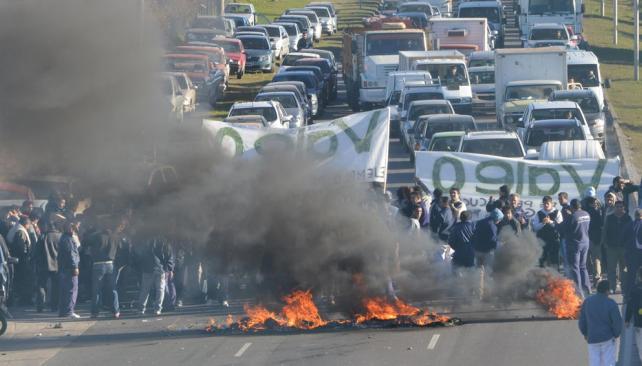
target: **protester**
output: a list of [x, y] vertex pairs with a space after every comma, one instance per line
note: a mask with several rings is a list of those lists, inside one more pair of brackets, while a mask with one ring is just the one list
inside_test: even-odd
[[630, 233], [631, 240], [626, 245], [625, 253], [627, 272], [627, 284], [630, 292], [630, 286], [635, 282], [635, 276], [642, 264], [642, 209], [636, 209], [634, 216], [635, 216], [635, 220], [633, 222]]
[[570, 203], [571, 214], [565, 223], [565, 233], [567, 262], [569, 265], [569, 271], [571, 279], [575, 282], [580, 297], [583, 298], [591, 294], [591, 288], [589, 276], [586, 265], [590, 241], [589, 237], [590, 215], [585, 211], [581, 209], [581, 205], [579, 199], [573, 199]]
[[481, 270], [479, 294], [482, 299], [484, 295], [484, 287], [485, 277], [491, 274], [494, 262], [494, 253], [498, 246], [499, 242], [497, 226], [503, 218], [502, 212], [498, 209], [493, 209], [489, 216], [481, 220], [476, 223], [474, 233], [472, 239], [473, 247], [475, 251], [475, 262], [477, 267]]
[[[35, 267], [37, 288], [36, 297], [36, 307], [38, 312], [42, 312], [47, 301], [52, 312], [58, 310], [59, 285], [58, 276], [58, 259], [59, 243], [62, 236], [61, 227], [63, 222], [57, 221], [52, 221], [46, 225], [44, 236], [35, 245], [33, 256], [33, 262]], [[49, 285], [51, 289], [50, 293], [47, 290]]]
[[453, 216], [453, 212], [450, 206], [448, 197], [441, 197], [436, 216], [433, 218], [431, 218], [430, 225], [432, 231], [436, 236], [439, 240], [447, 241], [449, 233], [449, 230], [455, 222], [455, 220]]
[[139, 263], [141, 264], [142, 276], [139, 298], [140, 313], [145, 314], [146, 309], [149, 296], [152, 289], [155, 291], [155, 297], [153, 307], [156, 315], [160, 315], [162, 311], [162, 306], [164, 298], [167, 277], [166, 272], [173, 271], [174, 263], [173, 254], [168, 241], [164, 238], [158, 236], [149, 240], [143, 245], [142, 252], [138, 253], [139, 257]]
[[594, 366], [614, 366], [616, 361], [617, 347], [617, 339], [620, 335], [622, 330], [622, 320], [619, 308], [616, 302], [608, 297], [609, 286], [609, 281], [605, 280], [601, 280], [597, 286], [597, 293], [589, 297], [583, 302], [580, 313], [579, 322], [579, 328], [581, 332], [588, 344], [589, 358], [589, 365]]
[[14, 283], [15, 293], [20, 305], [32, 305], [33, 287], [33, 270], [30, 259], [32, 248], [32, 242], [29, 233], [31, 222], [28, 217], [22, 216], [14, 227], [9, 231], [7, 239], [10, 241], [10, 250], [11, 256], [17, 258], [18, 262], [15, 266], [15, 281]]
[[613, 184], [609, 187], [608, 192], [615, 194], [616, 200], [624, 202], [627, 213], [629, 208], [629, 194], [636, 192], [641, 188], [637, 185], [634, 185], [630, 180], [617, 176], [612, 180]]
[[71, 221], [67, 221], [64, 226], [64, 230], [58, 245], [58, 263], [59, 285], [60, 292], [59, 299], [59, 316], [63, 317], [80, 318], [75, 312], [75, 308], [78, 292], [78, 286], [79, 264], [80, 258], [77, 245], [74, 236], [78, 226], [76, 222]]
[[553, 199], [549, 196], [545, 196], [542, 200], [543, 208], [539, 210], [533, 219], [532, 225], [537, 237], [541, 239], [544, 243], [543, 252], [540, 262], [540, 267], [551, 266], [557, 269], [559, 262], [560, 238], [560, 234], [558, 226], [563, 222], [562, 214], [554, 208]]
[[[562, 215], [562, 222], [567, 223], [572, 213], [569, 203], [569, 198], [567, 192], [559, 192], [558, 195], [558, 202], [560, 206], [560, 212]], [[566, 249], [565, 230], [561, 229], [563, 230], [559, 230], [560, 238], [560, 255], [562, 259], [563, 263], [564, 272], [567, 277], [571, 277], [570, 268], [570, 264], [568, 261], [568, 257], [566, 254]]]
[[624, 270], [626, 265], [625, 256], [626, 243], [631, 240], [632, 230], [632, 221], [629, 215], [627, 215], [624, 203], [621, 201], [616, 201], [614, 208], [614, 213], [607, 216], [604, 228], [605, 245], [607, 258], [607, 266], [609, 282], [611, 286], [611, 293], [615, 293], [619, 281], [622, 293], [626, 293], [626, 286], [624, 274]]
[[513, 209], [509, 205], [503, 206], [500, 210], [502, 211], [503, 217], [502, 221], [498, 224], [498, 231], [501, 232], [505, 228], [514, 234], [517, 235], [521, 234], [522, 230], [521, 224], [513, 215]]
[[642, 268], [638, 268], [636, 272], [636, 279], [635, 284], [631, 290], [630, 295], [625, 308], [625, 318], [624, 316], [625, 326], [628, 328], [632, 319], [633, 319], [634, 333], [635, 340], [637, 347], [639, 359], [642, 361]]
[[470, 268], [474, 266], [475, 253], [472, 244], [472, 240], [474, 232], [475, 226], [470, 220], [470, 213], [467, 211], [463, 211], [460, 215], [460, 219], [451, 229], [448, 239], [448, 243], [454, 251], [452, 258], [453, 269], [455, 273], [460, 274], [461, 270], [465, 268]]
[[595, 197], [596, 193], [595, 188], [589, 187], [585, 193], [585, 196], [582, 201], [582, 209], [588, 213], [591, 219], [589, 227], [589, 239], [590, 243], [589, 250], [589, 258], [590, 268], [594, 277], [594, 285], [602, 278], [602, 253], [603, 249], [602, 242], [602, 228], [604, 223], [603, 210], [600, 201]]
[[527, 229], [529, 225], [529, 221], [523, 208], [521, 202], [521, 196], [517, 193], [512, 193], [509, 197], [510, 206], [512, 209], [514, 218], [520, 223], [522, 231], [523, 230]]
[[312, 43], [309, 38], [307, 30], [303, 30], [302, 36], [299, 40], [297, 44], [297, 50], [307, 49], [309, 48], [313, 48]]
[[486, 211], [491, 212], [495, 208], [501, 209], [506, 206], [510, 206], [511, 202], [511, 194], [508, 185], [503, 185], [499, 187], [499, 196], [496, 201], [493, 196], [489, 196], [488, 202], [486, 206]]
[[423, 213], [422, 207], [418, 205], [414, 205], [412, 209], [412, 213], [410, 217], [410, 221], [408, 230], [409, 234], [414, 235], [418, 234], [420, 232], [421, 226], [420, 222], [419, 220]]
[[124, 220], [120, 219], [116, 219], [109, 223], [107, 228], [95, 234], [87, 240], [85, 247], [92, 260], [91, 295], [92, 303], [91, 314], [92, 318], [96, 318], [99, 314], [100, 308], [103, 304], [103, 294], [108, 293], [112, 294], [112, 313], [115, 318], [120, 318], [119, 298], [115, 280], [114, 265], [122, 239], [122, 232], [125, 226]]
[[450, 198], [450, 206], [452, 210], [452, 215], [456, 222], [459, 220], [461, 212], [467, 211], [466, 205], [461, 199], [461, 194], [458, 188], [452, 187], [449, 192]]

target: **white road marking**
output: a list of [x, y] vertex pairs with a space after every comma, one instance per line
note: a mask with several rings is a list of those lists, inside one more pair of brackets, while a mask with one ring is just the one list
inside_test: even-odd
[[427, 346], [428, 351], [429, 350], [433, 350], [435, 348], [440, 337], [440, 334], [434, 334], [431, 339]]
[[244, 353], [252, 344], [253, 343], [249, 342], [243, 345], [234, 356], [235, 357], [241, 357]]

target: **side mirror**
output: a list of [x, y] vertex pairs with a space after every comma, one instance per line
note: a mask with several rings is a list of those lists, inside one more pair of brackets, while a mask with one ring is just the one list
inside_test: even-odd
[[537, 160], [539, 156], [538, 152], [534, 149], [528, 149], [526, 153], [526, 154], [525, 158], [531, 160]]
[[610, 78], [607, 78], [604, 82], [604, 87], [608, 89], [608, 88], [612, 88], [611, 87], [612, 82]]
[[572, 35], [570, 39], [573, 41], [577, 41], [579, 39], [577, 35]]

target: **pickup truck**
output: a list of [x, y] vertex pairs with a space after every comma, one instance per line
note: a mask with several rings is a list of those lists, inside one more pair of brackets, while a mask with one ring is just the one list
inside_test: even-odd
[[242, 16], [248, 20], [249, 25], [254, 25], [256, 22], [256, 11], [254, 5], [250, 3], [230, 3], [225, 6], [224, 10], [224, 14], [227, 15]]

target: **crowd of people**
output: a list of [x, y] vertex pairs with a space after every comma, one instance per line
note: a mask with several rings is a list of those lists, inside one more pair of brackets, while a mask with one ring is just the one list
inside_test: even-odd
[[181, 306], [185, 297], [202, 302], [218, 299], [223, 306], [228, 306], [226, 286], [212, 286], [207, 288], [206, 269], [191, 242], [178, 239], [175, 228], [167, 227], [167, 232], [162, 235], [155, 233], [133, 233], [131, 212], [100, 217], [86, 213], [76, 214], [66, 206], [67, 201], [63, 195], [54, 195], [43, 209], [34, 208], [32, 201], [25, 201], [21, 206], [7, 207], [0, 221], [0, 301], [4, 300], [11, 305], [34, 306], [39, 313], [48, 310], [57, 312], [60, 317], [78, 318], [75, 308], [78, 301], [90, 301], [92, 318], [97, 316], [104, 307], [116, 318], [120, 317], [120, 297], [131, 288], [138, 289], [137, 299], [131, 299], [142, 315], [149, 309], [157, 315]]
[[541, 208], [530, 218], [522, 206], [520, 194], [510, 192], [507, 186], [500, 186], [497, 198], [490, 197], [485, 208], [486, 216], [473, 222], [471, 211], [467, 210], [466, 199], [461, 197], [460, 189], [451, 188], [447, 195], [437, 188], [430, 194], [420, 186], [400, 188], [397, 192], [397, 199], [394, 204], [407, 220], [410, 233], [426, 233], [442, 244], [443, 258], [451, 261], [453, 271], [460, 275], [472, 268], [479, 268], [482, 274], [479, 295], [483, 297], [483, 277], [491, 275], [495, 251], [502, 243], [503, 232], [507, 231], [518, 237], [525, 231], [531, 230], [542, 246], [542, 254], [538, 264], [542, 267], [549, 267], [560, 271], [576, 283], [578, 296], [586, 299], [600, 279], [609, 278], [610, 290], [614, 294], [618, 285], [626, 297], [634, 283], [635, 275], [642, 262], [642, 207], [634, 212], [635, 220], [629, 214], [629, 195], [640, 190], [640, 186], [620, 177], [616, 177], [601, 201], [597, 196], [595, 187], [588, 187], [582, 197], [571, 197], [565, 192], [560, 192], [555, 199], [548, 195], [542, 198]]

